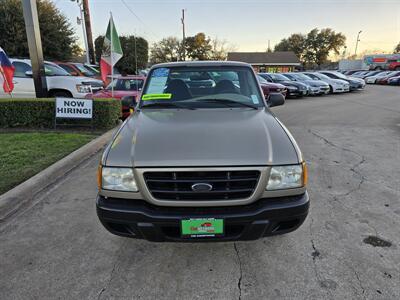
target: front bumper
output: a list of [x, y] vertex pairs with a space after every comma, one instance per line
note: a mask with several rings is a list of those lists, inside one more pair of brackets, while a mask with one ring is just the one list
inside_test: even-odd
[[[173, 242], [222, 241], [247, 240], [254, 240], [262, 237], [287, 233], [296, 230], [304, 221], [309, 211], [309, 197], [307, 192], [301, 195], [275, 198], [263, 198], [249, 205], [217, 207], [165, 207], [152, 205], [143, 200], [97, 197], [96, 205], [98, 217], [106, 229], [114, 234], [126, 237], [145, 239], [156, 242], [162, 242], [166, 241]], [[217, 237], [187, 238], [181, 236], [181, 220], [191, 218], [213, 218], [224, 219], [225, 229], [224, 237]]]
[[348, 92], [350, 91], [350, 87], [351, 86], [347, 85], [342, 86], [344, 85], [340, 86], [333, 86], [333, 93], [339, 93]]
[[306, 94], [306, 90], [304, 94], [303, 91], [298, 89], [294, 90], [288, 89], [287, 92], [287, 96], [290, 97], [301, 97], [305, 95]]
[[320, 94], [326, 94], [324, 95], [329, 94], [330, 90], [330, 87], [328, 86], [323, 86], [325, 87], [321, 87], [320, 90]]

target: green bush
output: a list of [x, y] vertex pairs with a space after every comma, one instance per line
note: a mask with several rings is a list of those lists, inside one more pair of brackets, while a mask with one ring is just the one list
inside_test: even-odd
[[[22, 127], [27, 128], [54, 128], [55, 108], [55, 98], [45, 98], [37, 99], [33, 98], [29, 99], [15, 99], [7, 98], [5, 99], [0, 99], [0, 128]], [[100, 129], [111, 128], [117, 124], [121, 115], [121, 102], [114, 99], [95, 99], [93, 102], [93, 124], [96, 129]], [[85, 120], [74, 120], [68, 120], [68, 124], [80, 124], [89, 121]]]

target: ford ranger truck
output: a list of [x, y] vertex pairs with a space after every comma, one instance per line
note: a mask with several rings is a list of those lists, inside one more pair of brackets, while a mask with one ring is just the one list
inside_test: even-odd
[[285, 103], [282, 94], [270, 94], [266, 101], [250, 64], [226, 62], [176, 62], [154, 65], [150, 71], [134, 113], [123, 123], [103, 153], [98, 170], [98, 182], [99, 190], [96, 203], [98, 217], [106, 229], [116, 235], [158, 242], [176, 242], [253, 240], [268, 236], [287, 233], [296, 230], [304, 221], [309, 211], [309, 197], [306, 189], [307, 171], [303, 157], [292, 135], [269, 109], [274, 106]]

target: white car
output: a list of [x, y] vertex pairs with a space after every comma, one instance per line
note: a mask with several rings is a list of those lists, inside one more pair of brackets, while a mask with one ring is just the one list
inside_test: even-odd
[[323, 81], [328, 84], [330, 88], [330, 92], [335, 93], [349, 92], [350, 90], [350, 85], [347, 81], [339, 79], [334, 79], [327, 76], [321, 73], [313, 72], [304, 72], [302, 73], [314, 80], [319, 80]]
[[[104, 82], [88, 77], [72, 76], [63, 69], [55, 64], [50, 62], [45, 62], [45, 70], [48, 93], [49, 97], [64, 97], [85, 98], [86, 95], [102, 88]], [[13, 81], [14, 85], [14, 89], [12, 93], [12, 97], [19, 98], [36, 98], [33, 78], [32, 77], [32, 72], [31, 61], [28, 59], [10, 59], [15, 68]], [[0, 98], [7, 98], [11, 96], [8, 94], [4, 93], [3, 89], [0, 89]]]
[[384, 77], [388, 75], [394, 71], [384, 71], [386, 72], [382, 72], [377, 74], [373, 76], [369, 76], [364, 79], [367, 84], [375, 84], [377, 79], [382, 78], [380, 77]]

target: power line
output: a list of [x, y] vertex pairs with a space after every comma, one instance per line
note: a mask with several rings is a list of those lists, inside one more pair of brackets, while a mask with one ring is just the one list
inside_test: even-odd
[[143, 20], [131, 9], [125, 1], [126, 0], [121, 0], [121, 1], [131, 14], [136, 17], [137, 20], [141, 23], [149, 30], [146, 31], [148, 32], [152, 35], [157, 39], [158, 39], [157, 35], [155, 33], [148, 29], [149, 27], [145, 24]]

